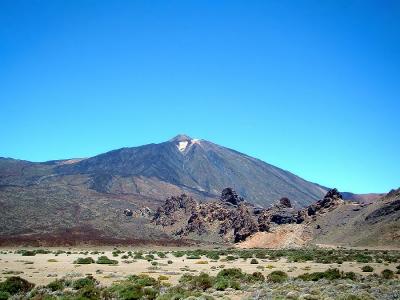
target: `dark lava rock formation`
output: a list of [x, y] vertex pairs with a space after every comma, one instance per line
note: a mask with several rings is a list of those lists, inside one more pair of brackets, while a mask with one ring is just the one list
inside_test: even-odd
[[235, 206], [240, 205], [238, 204], [244, 201], [244, 199], [243, 198], [238, 196], [237, 194], [232, 188], [228, 187], [223, 190], [221, 194], [220, 200], [228, 204], [234, 205]]
[[231, 188], [225, 188], [221, 193], [220, 201], [200, 203], [183, 193], [181, 196], [168, 198], [162, 206], [158, 208], [152, 220], [154, 224], [166, 228], [175, 235], [180, 237], [195, 236], [204, 236], [217, 233], [219, 237], [228, 242], [241, 242], [254, 233], [261, 231], [270, 231], [271, 228], [285, 224], [299, 224], [313, 220], [317, 214], [322, 214], [328, 210], [332, 209], [343, 203], [340, 193], [335, 189], [329, 191], [323, 199], [302, 210], [297, 210], [293, 208], [288, 198], [281, 198], [278, 203], [269, 208], [262, 209], [254, 206], [238, 196], [236, 192]]
[[322, 200], [317, 201], [316, 203], [311, 205], [307, 207], [307, 215], [310, 216], [316, 215], [318, 213], [325, 213], [325, 212], [335, 208], [339, 205], [343, 203], [342, 195], [339, 193], [337, 189], [332, 189], [327, 192], [327, 193]]

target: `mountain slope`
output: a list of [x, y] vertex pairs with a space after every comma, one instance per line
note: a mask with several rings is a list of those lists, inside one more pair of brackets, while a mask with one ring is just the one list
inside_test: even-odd
[[[197, 140], [181, 135], [167, 142], [136, 147], [120, 149], [89, 158], [60, 160], [40, 163], [4, 158], [0, 158], [0, 243], [41, 242], [46, 244], [73, 243], [81, 241], [96, 243], [112, 243], [116, 241], [133, 242], [165, 241], [174, 242], [170, 237], [151, 224], [148, 212], [155, 211], [167, 197], [180, 195], [185, 193], [200, 201], [217, 200], [225, 187], [231, 186], [249, 202], [259, 206], [267, 207], [282, 197], [288, 197], [296, 207], [306, 206], [325, 195], [325, 190], [317, 185], [304, 180], [288, 172], [236, 151], [222, 147], [204, 140]], [[131, 218], [123, 214], [125, 210], [134, 212]]]
[[322, 244], [339, 245], [364, 246], [388, 246], [400, 247], [400, 189], [393, 190], [383, 197], [370, 203], [363, 204], [346, 202], [346, 204], [330, 212], [325, 214], [317, 219], [312, 229], [314, 238], [313, 242]]
[[112, 151], [72, 164], [58, 166], [55, 170], [57, 174], [62, 175], [88, 174], [93, 179], [93, 188], [101, 192], [126, 193], [137, 193], [150, 196], [146, 191], [139, 190], [134, 186], [139, 177], [158, 181], [162, 184], [173, 185], [185, 191], [191, 191], [199, 197], [217, 198], [221, 190], [227, 186], [231, 186], [252, 203], [262, 206], [266, 206], [284, 196], [289, 198], [298, 206], [304, 206], [323, 196], [326, 190], [293, 174], [246, 155], [204, 140], [196, 140], [184, 135], [180, 135], [166, 142], [130, 148], [124, 148]]

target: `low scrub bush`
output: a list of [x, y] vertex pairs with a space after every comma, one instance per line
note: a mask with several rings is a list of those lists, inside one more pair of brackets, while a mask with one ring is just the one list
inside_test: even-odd
[[74, 264], [90, 264], [95, 263], [94, 259], [92, 257], [88, 257], [82, 258], [84, 257], [80, 257], [74, 261]]
[[346, 278], [346, 277], [345, 273], [341, 272], [337, 269], [328, 269], [327, 271], [321, 272], [306, 273], [299, 276], [296, 278], [306, 281], [317, 281], [321, 279], [333, 280], [342, 278]]
[[88, 276], [84, 278], [80, 278], [74, 281], [72, 285], [73, 289], [78, 290], [82, 289], [83, 288], [90, 287], [94, 287], [97, 283], [97, 282], [92, 276]]
[[149, 261], [156, 259], [154, 258], [156, 257], [152, 254], [147, 254], [149, 255], [144, 256], [144, 260], [145, 259]]
[[166, 258], [166, 254], [163, 252], [157, 252], [157, 256], [160, 258]]
[[228, 255], [227, 257], [226, 255], [226, 260], [229, 261], [233, 261], [237, 259], [238, 257], [230, 255]]
[[6, 300], [10, 298], [11, 296], [11, 294], [9, 293], [4, 291], [0, 291], [0, 300]]
[[267, 279], [269, 282], [280, 283], [286, 281], [288, 279], [288, 275], [284, 272], [279, 270], [275, 271], [274, 271], [269, 274], [268, 273]]
[[249, 282], [253, 283], [254, 282], [261, 282], [265, 281], [265, 276], [260, 272], [255, 272], [253, 273], [249, 275], [248, 274], [246, 280]]
[[212, 260], [218, 260], [220, 259], [220, 255], [216, 252], [210, 252], [206, 254], [206, 257]]
[[215, 281], [215, 278], [205, 273], [201, 273], [197, 276], [188, 274], [184, 274], [180, 279], [179, 282], [188, 289], [191, 290], [200, 290], [204, 291], [212, 287]]
[[361, 268], [363, 272], [373, 272], [374, 270], [375, 269], [371, 266], [368, 265], [364, 266]]
[[394, 277], [394, 273], [393, 271], [389, 269], [386, 269], [381, 272], [381, 276], [385, 279], [393, 279]]
[[133, 275], [129, 276], [127, 281], [131, 282], [142, 287], [149, 286], [157, 286], [158, 284], [157, 280], [150, 276], [145, 274], [142, 274], [138, 275]]
[[217, 278], [221, 278], [230, 279], [243, 280], [241, 279], [245, 278], [245, 275], [240, 268], [229, 268], [221, 270], [217, 275]]
[[25, 293], [33, 289], [34, 285], [35, 284], [31, 283], [24, 279], [18, 276], [14, 276], [7, 278], [5, 281], [0, 283], [0, 291], [4, 293], [2, 294], [8, 293], [12, 295], [19, 293]]
[[65, 287], [65, 282], [66, 281], [57, 279], [53, 281], [48, 284], [47, 287], [48, 288], [54, 292], [55, 291], [63, 290]]
[[127, 282], [123, 282], [121, 283], [113, 284], [110, 289], [110, 292], [114, 295], [115, 295], [117, 299], [122, 300], [130, 300], [143, 299], [144, 297], [144, 288], [139, 285], [136, 285], [132, 283]]
[[173, 254], [172, 255], [179, 258], [179, 257], [183, 257], [185, 254], [185, 252], [181, 251], [175, 251], [171, 253]]
[[109, 264], [113, 265], [118, 264], [118, 261], [116, 260], [112, 260], [110, 259], [106, 256], [101, 256], [97, 259], [96, 263], [99, 264]]
[[251, 258], [250, 264], [258, 264], [259, 263], [257, 259], [253, 258], [252, 260]]

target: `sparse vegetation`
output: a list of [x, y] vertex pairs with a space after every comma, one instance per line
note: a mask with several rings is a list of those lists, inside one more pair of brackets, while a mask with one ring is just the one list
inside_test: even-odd
[[13, 295], [20, 293], [25, 293], [33, 289], [34, 285], [26, 280], [18, 276], [14, 276], [7, 278], [5, 281], [0, 283], [0, 292], [3, 292], [3, 298], [6, 294]]
[[53, 281], [48, 284], [47, 287], [54, 292], [55, 291], [63, 290], [65, 286], [65, 281], [63, 280], [59, 280], [57, 279]]
[[[17, 294], [20, 299], [29, 292], [30, 298], [36, 300], [143, 299], [176, 299], [180, 297], [212, 297], [219, 298], [223, 295], [229, 296], [235, 294], [237, 290], [243, 290], [257, 298], [276, 299], [299, 299], [301, 295], [312, 291], [312, 295], [319, 298], [348, 299], [391, 299], [379, 296], [400, 287], [396, 273], [400, 268], [398, 264], [399, 253], [394, 251], [307, 249], [279, 250], [256, 249], [242, 250], [237, 249], [185, 250], [170, 252], [148, 251], [125, 252], [113, 249], [121, 259], [130, 258], [129, 263], [143, 264], [150, 275], [133, 275], [123, 278], [118, 273], [119, 266], [112, 268], [105, 265], [95, 272], [103, 284], [102, 278], [115, 278], [110, 286], [99, 285], [98, 281], [89, 274], [92, 267], [78, 266], [82, 264], [98, 263], [115, 266], [119, 262], [108, 258], [112, 252], [108, 251], [96, 260], [91, 257], [79, 257], [79, 255], [88, 255], [91, 251], [64, 251], [71, 254], [71, 259], [77, 266], [71, 266], [76, 270], [67, 277], [59, 277], [45, 286], [35, 288], [31, 287], [29, 291], [10, 292], [7, 288], [3, 289], [6, 281], [0, 282], [0, 299], [7, 299]], [[188, 261], [186, 266], [175, 267], [182, 273], [172, 271], [163, 273], [170, 265], [196, 256], [203, 259]], [[333, 264], [326, 265], [326, 260], [349, 261], [350, 272], [343, 272]], [[357, 264], [361, 260], [370, 260], [374, 263], [379, 259], [386, 268], [382, 273], [380, 268], [366, 264]], [[254, 271], [246, 273], [238, 268], [229, 268], [234, 260]], [[325, 271], [312, 272], [317, 261], [325, 265]], [[19, 268], [3, 270], [7, 276], [20, 274]], [[315, 263], [301, 267], [296, 266], [295, 262], [311, 261]], [[323, 280], [323, 284], [329, 286], [328, 290], [320, 290], [318, 280]], [[201, 273], [196, 270], [196, 265], [203, 265], [202, 270], [208, 265], [207, 271]], [[293, 276], [294, 270], [306, 272], [298, 276]], [[51, 256], [44, 256], [42, 262], [52, 261]], [[49, 270], [47, 277], [58, 276]], [[180, 278], [179, 283], [173, 287], [171, 283]], [[290, 263], [282, 270], [281, 265], [286, 263], [287, 259]], [[39, 255], [41, 251], [29, 250], [35, 255]], [[375, 268], [379, 270], [378, 274], [370, 274]], [[52, 255], [61, 255], [60, 251], [53, 251]], [[215, 264], [217, 260], [226, 262], [223, 264]], [[20, 259], [19, 263], [23, 265], [25, 261]], [[35, 265], [40, 266], [35, 257]], [[33, 274], [27, 271], [23, 275]], [[361, 284], [367, 287], [361, 290]], [[346, 286], [353, 286], [352, 290]], [[340, 288], [344, 281], [346, 284]], [[327, 258], [322, 258], [323, 253]]]
[[80, 258], [82, 257], [79, 258], [73, 262], [75, 263], [73, 264], [90, 264], [95, 263], [94, 259], [91, 257]]
[[288, 275], [285, 272], [278, 270], [270, 273], [267, 277], [267, 279], [269, 282], [280, 283], [287, 280], [288, 279]]
[[364, 272], [373, 272], [374, 270], [375, 269], [371, 266], [368, 265], [364, 266], [362, 268], [363, 273]]
[[258, 264], [259, 263], [257, 259], [253, 258], [250, 262], [250, 264]]
[[110, 259], [106, 256], [101, 256], [97, 259], [96, 263], [99, 264], [108, 264], [113, 265], [118, 264], [118, 261], [116, 260], [112, 260]]
[[389, 269], [386, 269], [382, 271], [381, 274], [384, 279], [393, 279], [394, 277], [394, 273], [393, 271]]

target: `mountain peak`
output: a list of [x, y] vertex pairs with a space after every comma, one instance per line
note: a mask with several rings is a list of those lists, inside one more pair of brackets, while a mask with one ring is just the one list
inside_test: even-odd
[[173, 138], [168, 141], [173, 142], [179, 142], [190, 141], [193, 139], [189, 136], [184, 134], [179, 134]]

